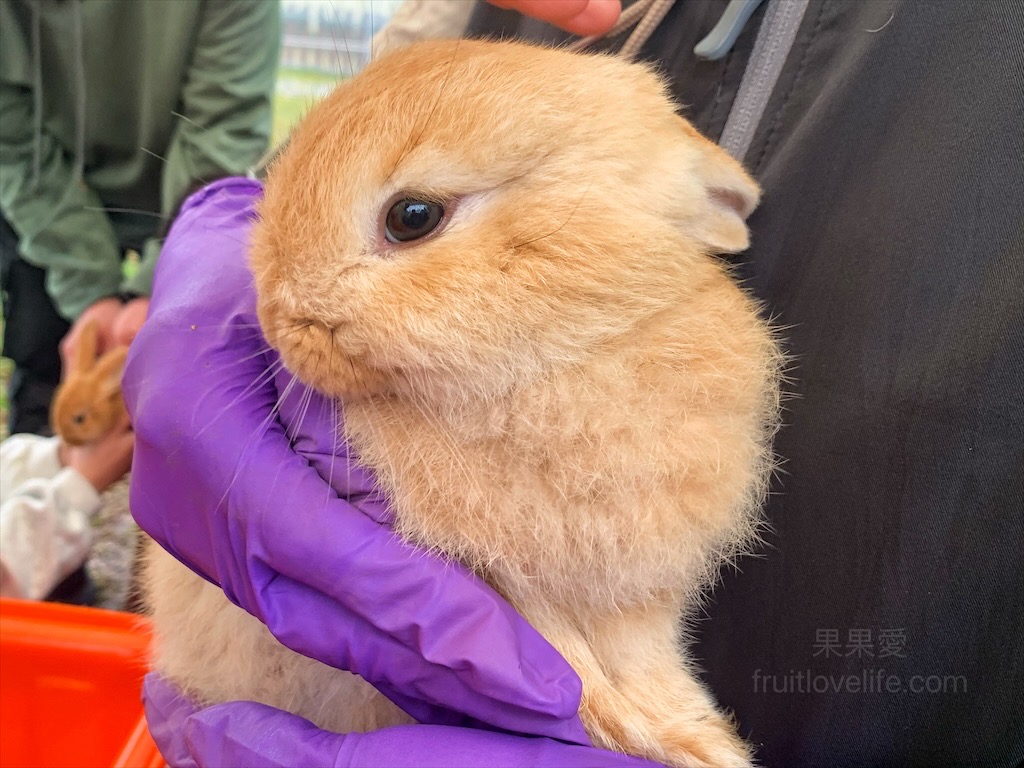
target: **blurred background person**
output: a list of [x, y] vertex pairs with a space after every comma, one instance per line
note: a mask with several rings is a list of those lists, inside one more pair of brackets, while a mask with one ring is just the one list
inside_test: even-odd
[[[0, 443], [0, 596], [39, 600], [49, 597], [67, 602], [90, 603], [92, 587], [82, 569], [93, 540], [92, 516], [101, 508], [101, 494], [122, 477], [130, 467], [134, 437], [126, 418], [113, 431], [94, 443], [82, 446], [70, 446], [58, 438], [26, 434], [15, 435]], [[75, 590], [66, 584], [63, 596], [53, 592], [76, 572], [82, 574]]]
[[[220, 176], [244, 174], [268, 148], [271, 121], [271, 101], [280, 41], [280, 8], [277, 0], [181, 0], [158, 2], [5, 0], [0, 3], [0, 247], [4, 317], [4, 355], [15, 362], [9, 388], [9, 432], [48, 434], [48, 410], [64, 359], [72, 353], [81, 327], [91, 318], [100, 326], [100, 352], [116, 343], [129, 343], [143, 321], [163, 231], [187, 193]], [[139, 266], [127, 277], [122, 262], [128, 250], [139, 253]]]

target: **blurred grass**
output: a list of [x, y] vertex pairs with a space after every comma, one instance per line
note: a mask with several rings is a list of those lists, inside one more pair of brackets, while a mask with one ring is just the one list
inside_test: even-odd
[[[276, 145], [285, 138], [293, 125], [305, 115], [309, 108], [325, 95], [339, 81], [339, 77], [316, 71], [297, 69], [282, 69], [279, 73], [273, 101], [272, 114], [272, 145]], [[9, 359], [0, 357], [0, 439], [7, 437], [8, 385], [14, 364]], [[131, 253], [124, 263], [125, 277], [130, 277], [138, 268], [138, 256]], [[3, 322], [0, 318], [0, 336], [3, 332]]]

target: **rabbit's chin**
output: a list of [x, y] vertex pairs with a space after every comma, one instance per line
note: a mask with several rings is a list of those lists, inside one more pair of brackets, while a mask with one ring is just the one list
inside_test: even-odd
[[80, 447], [96, 441], [104, 434], [98, 429], [87, 432], [79, 433], [67, 430], [61, 436], [63, 441], [68, 445], [72, 447]]

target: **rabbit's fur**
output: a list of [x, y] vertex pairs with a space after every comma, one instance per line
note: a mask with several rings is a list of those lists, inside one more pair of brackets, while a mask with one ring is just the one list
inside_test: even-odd
[[[377, 61], [310, 111], [271, 170], [250, 250], [264, 335], [303, 382], [344, 402], [345, 436], [391, 495], [401, 535], [463, 561], [494, 585], [569, 661], [583, 680], [581, 717], [595, 744], [679, 766], [746, 765], [750, 752], [687, 665], [679, 624], [696, 607], [723, 562], [752, 543], [773, 462], [770, 443], [778, 421], [781, 355], [773, 332], [713, 253], [742, 251], [749, 244], [745, 220], [760, 192], [740, 166], [677, 115], [661, 81], [646, 67], [607, 56], [586, 56], [518, 44], [462, 41], [417, 44]], [[165, 554], [153, 554], [150, 595], [162, 647], [159, 668], [205, 700], [254, 699], [291, 710], [331, 730], [369, 729], [406, 718], [359, 679], [288, 652], [256, 621]], [[436, 233], [403, 247], [383, 238], [381, 212], [402, 191], [446, 203], [446, 219]]]
[[121, 380], [128, 350], [128, 346], [119, 346], [97, 357], [99, 326], [93, 321], [85, 324], [80, 335], [71, 368], [55, 393], [50, 416], [52, 431], [68, 444], [78, 446], [97, 441], [106, 435], [124, 418], [126, 411], [121, 392]]

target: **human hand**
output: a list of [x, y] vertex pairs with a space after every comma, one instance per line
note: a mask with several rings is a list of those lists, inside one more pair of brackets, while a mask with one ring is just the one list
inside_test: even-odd
[[447, 726], [417, 725], [399, 726], [368, 733], [337, 734], [321, 730], [308, 721], [291, 714], [255, 702], [233, 702], [199, 709], [167, 681], [151, 673], [144, 682], [143, 697], [149, 729], [164, 758], [176, 768], [220, 766], [388, 766], [392, 768], [456, 768], [460, 766], [483, 768], [534, 766], [538, 768], [653, 768], [653, 764], [640, 759], [585, 746], [564, 743], [548, 738], [525, 737], [476, 729]]
[[131, 467], [134, 442], [134, 434], [126, 415], [114, 429], [95, 442], [77, 446], [72, 446], [62, 442], [59, 446], [59, 457], [62, 464], [75, 470], [80, 474], [100, 493], [125, 475]]
[[130, 506], [141, 527], [185, 564], [223, 588], [229, 599], [262, 620], [284, 646], [330, 665], [360, 674], [418, 721], [446, 725], [485, 723], [505, 730], [588, 743], [577, 714], [582, 684], [567, 662], [492, 589], [461, 566], [404, 544], [387, 525], [391, 514], [371, 474], [360, 468], [337, 441], [338, 424], [333, 403], [293, 386], [258, 331], [252, 282], [244, 252], [262, 188], [257, 182], [231, 178], [211, 185], [185, 203], [161, 254], [149, 316], [132, 346], [122, 388], [137, 433]]
[[129, 301], [121, 307], [113, 322], [112, 329], [112, 337], [114, 346], [127, 346], [131, 344], [146, 318], [150, 301], [148, 297], [139, 297]]
[[516, 11], [530, 17], [545, 21], [573, 34], [582, 35], [596, 35], [605, 33], [612, 28], [621, 13], [621, 0], [488, 0], [491, 4], [504, 9]]
[[115, 346], [114, 328], [115, 322], [123, 307], [122, 302], [116, 298], [110, 297], [98, 301], [88, 307], [73, 324], [59, 345], [62, 362], [62, 380], [74, 368], [79, 342], [83, 329], [91, 322], [95, 322], [97, 329], [97, 344], [96, 353], [97, 357]]

